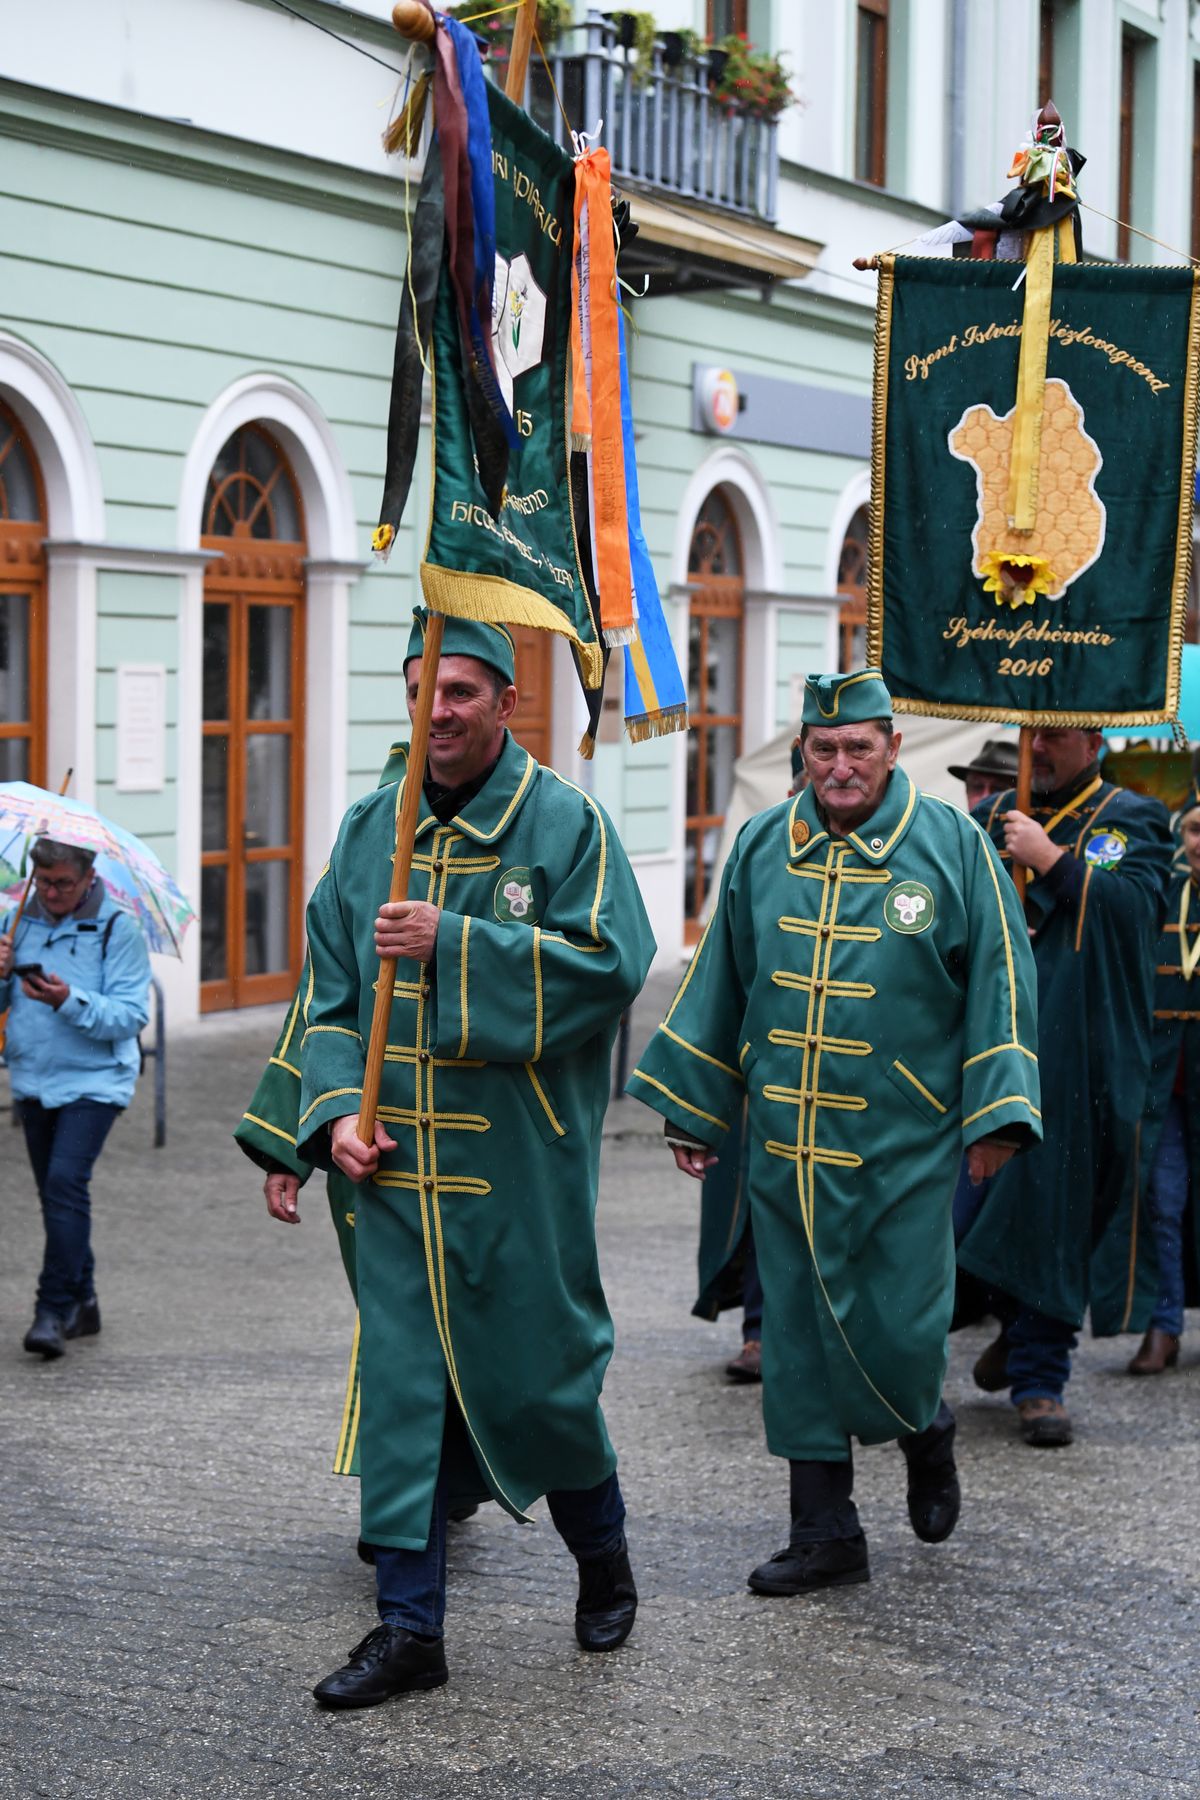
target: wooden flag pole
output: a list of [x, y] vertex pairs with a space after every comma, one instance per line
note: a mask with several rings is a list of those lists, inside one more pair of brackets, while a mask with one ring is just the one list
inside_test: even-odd
[[[396, 846], [388, 898], [391, 903], [407, 899], [420, 800], [426, 768], [429, 732], [436, 690], [445, 617], [430, 608], [417, 695], [414, 708], [404, 793], [397, 827]], [[395, 979], [396, 958], [380, 959], [357, 1128], [358, 1137], [365, 1145], [373, 1142]], [[521, 104], [533, 38], [537, 0], [523, 0], [515, 25], [505, 88], [506, 97]], [[436, 29], [434, 16], [423, 0], [398, 0], [393, 9], [393, 25], [399, 34], [413, 41], [431, 42]]]
[[[1033, 728], [1029, 726], [1021, 726], [1019, 735], [1018, 766], [1016, 786], [1016, 809], [1028, 817], [1032, 804], [1032, 750]], [[1013, 861], [1011, 871], [1020, 901], [1024, 904], [1029, 873], [1025, 865]]]

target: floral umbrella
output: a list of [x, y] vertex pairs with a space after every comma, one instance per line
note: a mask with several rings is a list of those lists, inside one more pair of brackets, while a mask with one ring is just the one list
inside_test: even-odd
[[26, 852], [35, 838], [43, 836], [96, 853], [95, 869], [114, 901], [135, 917], [152, 952], [180, 957], [183, 934], [196, 915], [192, 906], [154, 852], [138, 838], [80, 802], [20, 781], [0, 783], [0, 898], [18, 903], [25, 889]]

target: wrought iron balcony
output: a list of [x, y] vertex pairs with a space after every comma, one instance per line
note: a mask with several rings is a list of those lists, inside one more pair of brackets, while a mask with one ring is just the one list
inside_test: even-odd
[[616, 181], [664, 197], [673, 195], [767, 224], [776, 222], [779, 161], [776, 123], [723, 98], [718, 101], [710, 86], [710, 58], [667, 60], [678, 43], [669, 36], [657, 39], [648, 69], [632, 47], [623, 46], [617, 25], [590, 7], [584, 25], [574, 27], [549, 54], [549, 76], [538, 58], [531, 59], [525, 103], [535, 118], [561, 145], [571, 148], [563, 110], [575, 128], [593, 133], [601, 119]]

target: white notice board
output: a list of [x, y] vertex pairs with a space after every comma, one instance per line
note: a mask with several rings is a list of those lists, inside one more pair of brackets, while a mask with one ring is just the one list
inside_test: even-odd
[[161, 791], [165, 785], [166, 713], [166, 666], [157, 664], [121, 664], [116, 668], [117, 735], [116, 786], [119, 791]]

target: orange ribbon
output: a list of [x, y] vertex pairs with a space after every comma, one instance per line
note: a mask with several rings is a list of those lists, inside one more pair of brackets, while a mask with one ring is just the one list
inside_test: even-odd
[[575, 242], [581, 246], [586, 209], [586, 283], [581, 284], [581, 307], [586, 307], [590, 356], [590, 460], [594, 522], [593, 541], [603, 638], [611, 645], [628, 641], [636, 628], [629, 544], [620, 393], [620, 363], [615, 238], [611, 209], [611, 164], [606, 149], [586, 151], [575, 163]]

